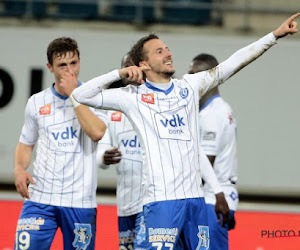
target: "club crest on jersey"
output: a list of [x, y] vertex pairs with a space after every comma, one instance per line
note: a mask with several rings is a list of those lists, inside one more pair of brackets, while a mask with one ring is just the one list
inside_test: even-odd
[[209, 249], [210, 238], [209, 237], [209, 227], [207, 226], [198, 226], [198, 229], [199, 231], [197, 235], [199, 239], [198, 246], [197, 244], [196, 250], [205, 250]]
[[73, 231], [75, 235], [75, 238], [72, 244], [76, 249], [77, 250], [85, 250], [88, 246], [90, 244], [92, 235], [91, 226], [90, 224], [86, 224], [74, 223], [75, 227], [75, 228]]
[[111, 121], [116, 121], [117, 122], [121, 121], [122, 117], [122, 113], [120, 112], [115, 112], [111, 114]]
[[153, 104], [154, 104], [154, 94], [152, 93], [150, 94], [142, 94], [142, 101], [146, 103]]
[[47, 105], [40, 107], [39, 112], [40, 115], [47, 115], [51, 113], [51, 104], [47, 104]]
[[187, 98], [187, 97], [189, 93], [188, 89], [186, 88], [181, 88], [179, 93], [180, 95], [183, 99]]

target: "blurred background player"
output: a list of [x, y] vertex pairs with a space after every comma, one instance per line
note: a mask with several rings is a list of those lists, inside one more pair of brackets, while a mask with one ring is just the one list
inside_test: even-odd
[[[96, 155], [97, 141], [101, 139], [105, 132], [107, 126], [101, 119], [106, 121], [106, 117], [100, 112], [78, 103], [69, 96], [75, 88], [82, 84], [77, 80], [80, 69], [80, 55], [77, 42], [69, 37], [60, 37], [50, 43], [47, 50], [48, 68], [54, 75], [54, 82], [52, 86], [30, 97], [27, 103], [25, 111], [25, 120], [19, 142], [15, 152], [15, 164], [14, 171], [16, 188], [22, 197], [26, 198], [18, 222], [16, 236], [15, 249], [50, 249], [56, 231], [59, 226], [63, 235], [64, 249], [95, 249], [96, 221], [96, 199], [97, 177]], [[33, 176], [26, 171], [30, 164], [33, 150], [37, 143], [36, 157], [33, 163]], [[62, 88], [62, 74], [72, 75], [72, 80]], [[31, 182], [27, 188], [27, 181]]]
[[[98, 142], [97, 163], [102, 169], [107, 169], [111, 164], [116, 164], [117, 178], [117, 200], [118, 216], [119, 238], [119, 243], [120, 249], [145, 249], [145, 229], [143, 213], [143, 205], [142, 201], [143, 197], [142, 186], [142, 165], [143, 163], [141, 146], [136, 133], [128, 119], [124, 114], [118, 111], [107, 111], [107, 130], [102, 140]], [[112, 83], [109, 88], [114, 88], [129, 85], [127, 84], [139, 85], [139, 83], [127, 81], [124, 79], [117, 82]], [[127, 54], [123, 57], [121, 66], [122, 68], [134, 65]]]
[[[219, 223], [215, 213], [215, 198], [211, 188], [205, 182], [204, 187], [205, 197], [205, 201], [207, 205], [208, 219], [208, 223], [210, 230], [210, 238], [211, 242], [210, 249], [215, 250], [223, 250], [228, 249], [228, 230], [233, 229], [235, 224], [234, 213], [236, 211], [238, 203], [238, 194], [236, 186], [237, 180], [237, 164], [236, 129], [237, 131], [236, 121], [233, 116], [231, 108], [228, 103], [221, 98], [218, 87], [215, 87], [204, 94], [199, 102], [200, 110], [199, 117], [201, 146], [209, 159], [224, 193], [230, 209], [230, 214], [228, 222], [223, 226]], [[217, 66], [218, 62], [214, 56], [207, 54], [200, 54], [193, 59], [188, 73], [193, 74], [199, 72], [208, 70]]]

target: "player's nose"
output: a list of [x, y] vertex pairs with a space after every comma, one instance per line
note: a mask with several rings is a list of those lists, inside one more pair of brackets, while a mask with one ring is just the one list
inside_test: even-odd
[[73, 69], [71, 65], [67, 65], [67, 71], [71, 74], [73, 74]]

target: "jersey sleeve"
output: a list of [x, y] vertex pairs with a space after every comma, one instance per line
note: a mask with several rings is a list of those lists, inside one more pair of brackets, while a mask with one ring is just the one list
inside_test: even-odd
[[200, 121], [201, 146], [203, 149], [206, 155], [209, 155], [216, 156], [218, 153], [220, 141], [223, 129], [223, 124], [218, 121], [216, 114], [212, 112], [209, 113], [202, 116], [200, 114], [199, 123]]
[[224, 82], [229, 78], [239, 71], [244, 67], [259, 57], [270, 48], [274, 45], [276, 44], [276, 39], [273, 33], [274, 32], [272, 32], [257, 41], [241, 49], [236, 52], [226, 60], [218, 65], [217, 68], [218, 73], [219, 77], [219, 82], [220, 84]]
[[198, 87], [199, 89], [200, 96], [202, 96], [209, 90], [223, 83], [232, 76], [239, 71], [244, 67], [259, 57], [276, 43], [276, 38], [272, 32], [257, 41], [237, 51], [233, 54], [226, 60], [214, 68], [209, 70], [200, 72], [193, 74], [186, 74], [183, 78], [189, 82], [194, 86]]
[[210, 187], [213, 191], [214, 194], [217, 194], [223, 191], [219, 183], [215, 173], [207, 157], [202, 149], [200, 149], [200, 160], [201, 158], [200, 165], [201, 174], [203, 179]]
[[117, 69], [113, 71], [108, 73], [94, 78], [88, 81], [80, 86], [73, 91], [72, 95], [77, 102], [84, 104], [91, 107], [112, 110], [118, 110], [122, 111], [126, 105], [126, 91], [122, 91], [123, 88], [111, 89], [106, 89], [110, 84], [120, 79], [119, 73]]
[[26, 145], [31, 146], [35, 145], [35, 144], [38, 139], [38, 132], [39, 130], [36, 118], [36, 112], [34, 104], [34, 97], [30, 97], [26, 105], [25, 111], [24, 126], [23, 124], [21, 135], [19, 141], [20, 142]]

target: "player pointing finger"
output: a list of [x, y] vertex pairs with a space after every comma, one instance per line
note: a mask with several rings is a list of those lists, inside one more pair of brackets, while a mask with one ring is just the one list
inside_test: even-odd
[[144, 76], [143, 72], [150, 69], [148, 66], [140, 66], [142, 67], [134, 66], [129, 66], [131, 67], [124, 68], [119, 70], [119, 74], [121, 78], [127, 78], [128, 80], [137, 82], [142, 84], [146, 81], [144, 81]]
[[300, 16], [300, 13], [297, 13], [293, 15], [285, 21], [284, 21], [282, 25], [274, 31], [273, 32], [274, 36], [278, 39], [285, 36], [289, 34], [294, 34], [298, 32], [298, 28], [297, 30], [298, 25], [296, 21], [294, 21], [296, 18]]

